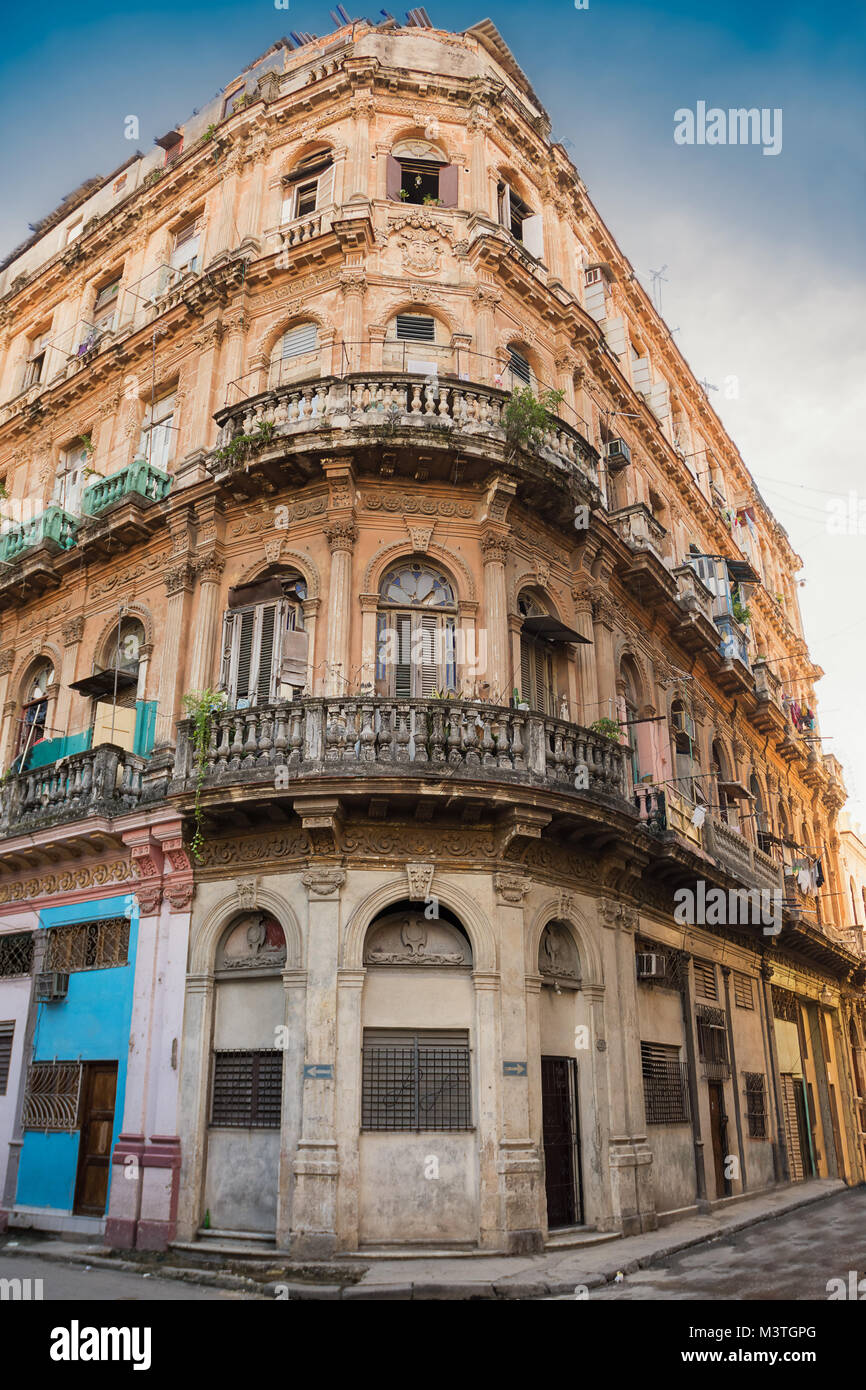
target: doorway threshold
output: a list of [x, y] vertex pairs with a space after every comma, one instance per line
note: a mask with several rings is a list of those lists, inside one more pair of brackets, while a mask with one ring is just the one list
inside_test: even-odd
[[603, 1232], [584, 1226], [557, 1228], [549, 1234], [544, 1246], [545, 1250], [553, 1250], [596, 1246], [622, 1239], [622, 1232]]

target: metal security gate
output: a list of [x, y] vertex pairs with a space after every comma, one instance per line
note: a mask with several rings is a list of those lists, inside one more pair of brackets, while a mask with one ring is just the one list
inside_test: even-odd
[[791, 1074], [781, 1074], [782, 1102], [791, 1181], [796, 1182], [804, 1180], [810, 1166], [808, 1156], [803, 1140], [801, 1113], [803, 1106], [802, 1081]]
[[574, 1058], [541, 1057], [542, 1085], [542, 1116], [548, 1224], [550, 1229], [580, 1224], [583, 1220], [577, 1102], [576, 1063]]

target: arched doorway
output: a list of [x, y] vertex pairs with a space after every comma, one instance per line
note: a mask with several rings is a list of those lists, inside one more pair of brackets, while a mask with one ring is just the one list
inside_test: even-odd
[[472, 944], [457, 917], [441, 905], [427, 907], [404, 900], [385, 909], [370, 922], [364, 945], [365, 978], [362, 996], [362, 1036], [358, 1214], [360, 1243], [476, 1243], [479, 1237], [478, 1084], [476, 1076], [475, 1009]]
[[205, 1229], [273, 1234], [276, 1228], [282, 1111], [284, 1049], [278, 1044], [285, 1017], [285, 993], [281, 976], [286, 964], [286, 942], [282, 926], [273, 915], [257, 910], [236, 915], [224, 930], [216, 953], [206, 1140], [206, 1163], [202, 1220]]
[[581, 973], [578, 952], [568, 924], [552, 919], [542, 930], [538, 954], [538, 972], [542, 981], [540, 1012], [542, 1140], [543, 1147], [548, 1230], [585, 1224], [580, 1134], [580, 1081], [575, 1043], [575, 993], [581, 987]]
[[554, 684], [554, 650], [550, 643], [543, 638], [532, 634], [533, 620], [550, 616], [537, 597], [525, 589], [518, 597], [518, 612], [524, 621], [520, 636], [520, 690], [521, 702], [528, 704], [531, 709], [549, 715], [556, 715]]
[[32, 747], [50, 733], [47, 723], [49, 701], [47, 692], [54, 681], [54, 666], [48, 659], [40, 658], [33, 672], [25, 681], [15, 749], [16, 759], [20, 759], [19, 767], [23, 767]]
[[424, 698], [456, 691], [457, 680], [455, 642], [457, 603], [453, 583], [444, 572], [420, 560], [408, 559], [389, 569], [380, 583], [377, 628], [376, 694], [400, 699]]

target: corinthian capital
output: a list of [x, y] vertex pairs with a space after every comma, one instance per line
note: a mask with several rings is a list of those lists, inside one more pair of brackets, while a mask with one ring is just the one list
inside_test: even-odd
[[325, 533], [331, 552], [341, 551], [351, 551], [358, 537], [357, 527], [353, 521], [338, 521], [325, 528]]

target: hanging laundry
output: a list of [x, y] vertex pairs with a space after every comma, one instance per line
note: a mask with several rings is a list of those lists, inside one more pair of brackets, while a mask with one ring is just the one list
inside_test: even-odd
[[812, 885], [811, 874], [809, 868], [804, 866], [800, 868], [797, 873], [797, 878], [798, 886], [804, 894], [808, 893]]
[[815, 883], [817, 889], [824, 885], [825, 880], [823, 872], [821, 860], [819, 859], [815, 863], [816, 874]]

